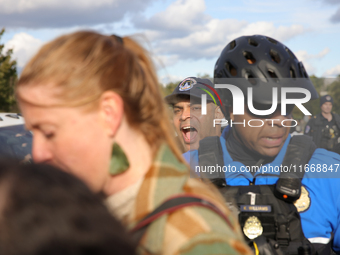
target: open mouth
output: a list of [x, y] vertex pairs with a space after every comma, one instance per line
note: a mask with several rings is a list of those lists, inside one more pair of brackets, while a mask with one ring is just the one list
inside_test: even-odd
[[185, 142], [188, 143], [192, 142], [196, 137], [198, 132], [197, 132], [196, 128], [195, 128], [191, 126], [184, 126], [186, 127], [182, 127], [181, 130], [183, 137]]

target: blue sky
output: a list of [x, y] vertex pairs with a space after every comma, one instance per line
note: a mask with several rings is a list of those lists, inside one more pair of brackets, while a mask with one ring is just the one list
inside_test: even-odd
[[0, 0], [0, 26], [5, 27], [6, 32], [1, 41], [6, 44], [6, 48], [12, 48], [20, 70], [39, 48], [44, 43], [62, 34], [82, 29], [91, 29], [107, 34], [129, 35], [138, 34], [136, 38], [146, 46], [151, 53], [158, 70], [159, 77], [163, 83], [180, 80], [188, 76], [194, 76], [199, 73], [213, 75], [213, 68], [219, 54], [227, 43], [236, 38], [243, 35], [262, 34], [275, 38], [288, 46], [304, 64], [309, 74], [314, 74], [318, 76], [333, 77], [340, 74], [340, 65], [338, 57], [340, 53], [340, 0], [295, 0], [275, 1], [253, 0], [226, 1], [216, 0], [180, 0], [174, 1], [164, 0], [61, 0]]

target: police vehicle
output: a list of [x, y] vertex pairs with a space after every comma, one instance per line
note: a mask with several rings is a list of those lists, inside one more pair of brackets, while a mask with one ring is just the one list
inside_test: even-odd
[[32, 139], [33, 137], [30, 131], [25, 130], [24, 123], [24, 118], [20, 114], [14, 113], [0, 113], [0, 159], [6, 158], [10, 158], [18, 160], [24, 163], [32, 162], [32, 157], [31, 153], [32, 147]]

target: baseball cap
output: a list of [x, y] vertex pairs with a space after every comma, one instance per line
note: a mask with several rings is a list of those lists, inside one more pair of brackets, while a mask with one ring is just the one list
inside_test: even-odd
[[333, 98], [329, 95], [324, 95], [326, 96], [322, 96], [320, 99], [320, 105], [321, 107], [324, 103], [328, 102], [331, 102], [333, 105]]
[[[165, 97], [166, 102], [170, 104], [175, 104], [179, 102], [183, 97], [192, 97], [201, 98], [202, 93], [203, 94], [207, 94], [206, 91], [209, 91], [209, 93], [213, 93], [212, 92], [209, 88], [209, 86], [213, 88], [214, 88], [214, 86], [212, 82], [208, 79], [204, 79], [195, 77], [187, 77], [179, 83], [171, 94]], [[213, 101], [212, 97], [207, 96], [207, 101]]]

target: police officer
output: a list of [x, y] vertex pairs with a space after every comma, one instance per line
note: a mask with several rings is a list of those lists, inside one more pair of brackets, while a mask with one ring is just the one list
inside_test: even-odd
[[317, 147], [324, 148], [328, 150], [333, 150], [335, 146], [339, 143], [340, 119], [339, 115], [332, 113], [333, 99], [330, 95], [326, 95], [320, 98], [320, 103], [321, 113], [318, 114], [310, 119], [305, 128], [305, 134], [311, 136]]
[[[220, 138], [209, 137], [202, 140], [198, 150], [185, 153], [184, 156], [194, 170], [203, 177], [208, 177], [217, 185], [225, 198], [231, 205], [234, 200], [234, 207], [239, 216], [239, 220], [246, 238], [257, 254], [331, 254], [333, 249], [340, 253], [339, 213], [340, 209], [340, 179], [331, 177], [339, 177], [338, 170], [340, 159], [338, 154], [321, 149], [317, 149], [310, 137], [304, 135], [291, 137], [288, 130], [296, 123], [291, 118], [292, 106], [286, 105], [285, 96], [292, 102], [303, 101], [304, 94], [295, 91], [309, 92], [312, 99], [318, 98], [317, 93], [302, 64], [286, 46], [274, 39], [260, 35], [239, 37], [228, 44], [223, 50], [215, 66], [214, 76], [215, 88], [230, 85], [225, 91], [225, 104], [230, 112], [229, 128], [225, 128]], [[246, 95], [245, 104], [239, 102], [241, 94]], [[213, 140], [218, 142], [212, 146]], [[213, 151], [215, 156], [211, 156]]]

